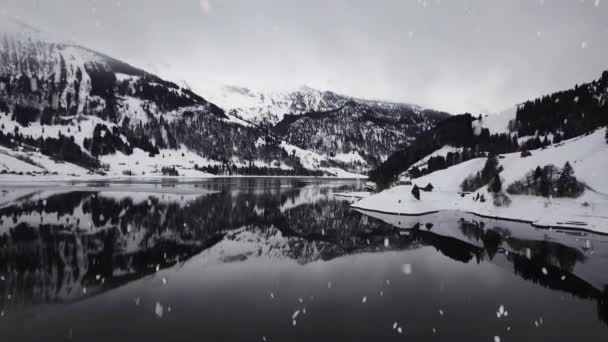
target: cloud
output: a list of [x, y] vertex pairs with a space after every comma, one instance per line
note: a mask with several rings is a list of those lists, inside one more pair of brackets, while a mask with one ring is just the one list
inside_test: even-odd
[[204, 14], [208, 14], [210, 13], [212, 9], [211, 2], [210, 0], [200, 0], [200, 7]]

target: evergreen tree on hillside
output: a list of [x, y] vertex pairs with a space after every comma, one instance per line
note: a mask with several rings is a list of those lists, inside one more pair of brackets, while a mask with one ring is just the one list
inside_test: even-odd
[[498, 193], [502, 190], [502, 183], [499, 175], [496, 175], [492, 181], [490, 185], [488, 190], [491, 192]]
[[414, 197], [418, 200], [420, 200], [420, 190], [417, 185], [414, 185], [414, 186], [411, 192]]
[[481, 173], [481, 179], [484, 184], [486, 184], [491, 180], [498, 175], [498, 160], [496, 155], [494, 154], [490, 154], [486, 161]]
[[574, 175], [574, 170], [569, 162], [566, 162], [562, 169], [556, 185], [558, 197], [575, 197], [582, 193], [584, 189], [582, 185], [579, 183]]

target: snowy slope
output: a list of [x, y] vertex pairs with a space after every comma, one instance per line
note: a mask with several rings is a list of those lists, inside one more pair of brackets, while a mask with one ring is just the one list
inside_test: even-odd
[[[608, 165], [608, 145], [604, 139], [605, 129], [598, 129], [594, 133], [564, 141], [546, 148], [532, 151], [532, 156], [523, 158], [517, 153], [501, 155], [498, 162], [505, 169], [500, 174], [504, 190], [510, 184], [524, 177], [526, 173], [539, 166], [551, 164], [561, 167], [568, 161], [573, 166], [576, 178], [591, 187], [580, 197], [575, 199], [565, 198], [548, 199], [543, 197], [516, 195], [511, 197], [512, 202], [510, 206], [497, 207], [493, 204], [492, 196], [484, 186], [474, 194], [462, 197], [458, 193], [460, 183], [469, 175], [474, 174], [481, 170], [485, 163], [485, 158], [477, 158], [425, 176], [414, 180], [415, 185], [424, 186], [430, 182], [436, 189], [431, 193], [422, 192], [420, 202], [411, 195], [412, 186], [398, 186], [363, 199], [353, 206], [361, 209], [404, 214], [418, 214], [446, 210], [457, 210], [471, 212], [482, 215], [531, 222], [539, 226], [576, 228], [608, 233], [608, 180], [604, 175]], [[489, 200], [483, 203], [472, 199], [478, 195], [482, 195]]]

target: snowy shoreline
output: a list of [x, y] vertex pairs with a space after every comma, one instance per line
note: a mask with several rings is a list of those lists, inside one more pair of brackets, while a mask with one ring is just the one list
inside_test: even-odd
[[[507, 203], [496, 205], [494, 201], [495, 194], [488, 191], [488, 186], [484, 185], [472, 193], [462, 193], [461, 183], [470, 176], [479, 173], [486, 163], [486, 158], [472, 159], [412, 180], [418, 187], [423, 187], [430, 183], [435, 188], [430, 192], [420, 191], [420, 199], [416, 199], [412, 194], [412, 185], [399, 185], [362, 199], [352, 205], [353, 208], [387, 214], [409, 216], [419, 216], [444, 211], [456, 211], [470, 213], [480, 217], [526, 223], [542, 228], [573, 229], [604, 234], [608, 234], [608, 183], [604, 174], [608, 166], [608, 148], [604, 136], [604, 128], [592, 133], [551, 145], [545, 148], [531, 151], [531, 156], [522, 157], [520, 153], [512, 153], [500, 155], [498, 161], [502, 170], [499, 174], [503, 187], [500, 195], [508, 198]], [[508, 194], [504, 192], [508, 185], [520, 180], [537, 167], [543, 167], [550, 164], [560, 166], [570, 162], [575, 177], [586, 185], [586, 190], [579, 197], [548, 197]]]
[[608, 234], [608, 201], [597, 194], [587, 194], [578, 200], [557, 198], [551, 200], [537, 196], [517, 195], [510, 196], [513, 202], [510, 206], [498, 207], [492, 203], [491, 194], [486, 193], [488, 200], [484, 203], [473, 200], [474, 194], [462, 195], [455, 191], [443, 191], [421, 192], [421, 200], [415, 199], [411, 194], [412, 186], [398, 186], [367, 197], [351, 205], [353, 209], [400, 216], [422, 216], [445, 211], [456, 211], [468, 213], [484, 218], [526, 223], [542, 228], [565, 229], [573, 229], [598, 233]]

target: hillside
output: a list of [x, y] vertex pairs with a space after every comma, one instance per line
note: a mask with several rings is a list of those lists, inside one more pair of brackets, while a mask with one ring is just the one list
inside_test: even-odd
[[[61, 175], [120, 176], [178, 175], [207, 176], [211, 174], [317, 175], [356, 177], [340, 168], [339, 164], [312, 151], [305, 153], [300, 149], [256, 126], [237, 118], [190, 90], [100, 53], [47, 35], [22, 23], [11, 21], [0, 25], [0, 144], [5, 148], [1, 172], [17, 174], [48, 175], [62, 171], [55, 167], [57, 163], [68, 163], [70, 171]], [[45, 158], [50, 160], [41, 164], [30, 161]], [[8, 162], [16, 158], [30, 165]]]
[[[415, 178], [489, 153], [501, 154], [519, 151], [528, 151], [541, 148], [591, 132], [608, 124], [608, 71], [604, 71], [599, 79], [575, 87], [571, 89], [554, 93], [531, 101], [527, 101], [497, 114], [473, 116], [465, 115], [458, 119], [454, 117], [439, 123], [435, 129], [418, 137], [410, 146], [395, 152], [382, 164], [370, 172], [370, 178], [382, 186], [387, 186], [405, 173]], [[456, 125], [454, 120], [459, 120], [462, 125]], [[465, 121], [470, 122], [470, 129]]]

